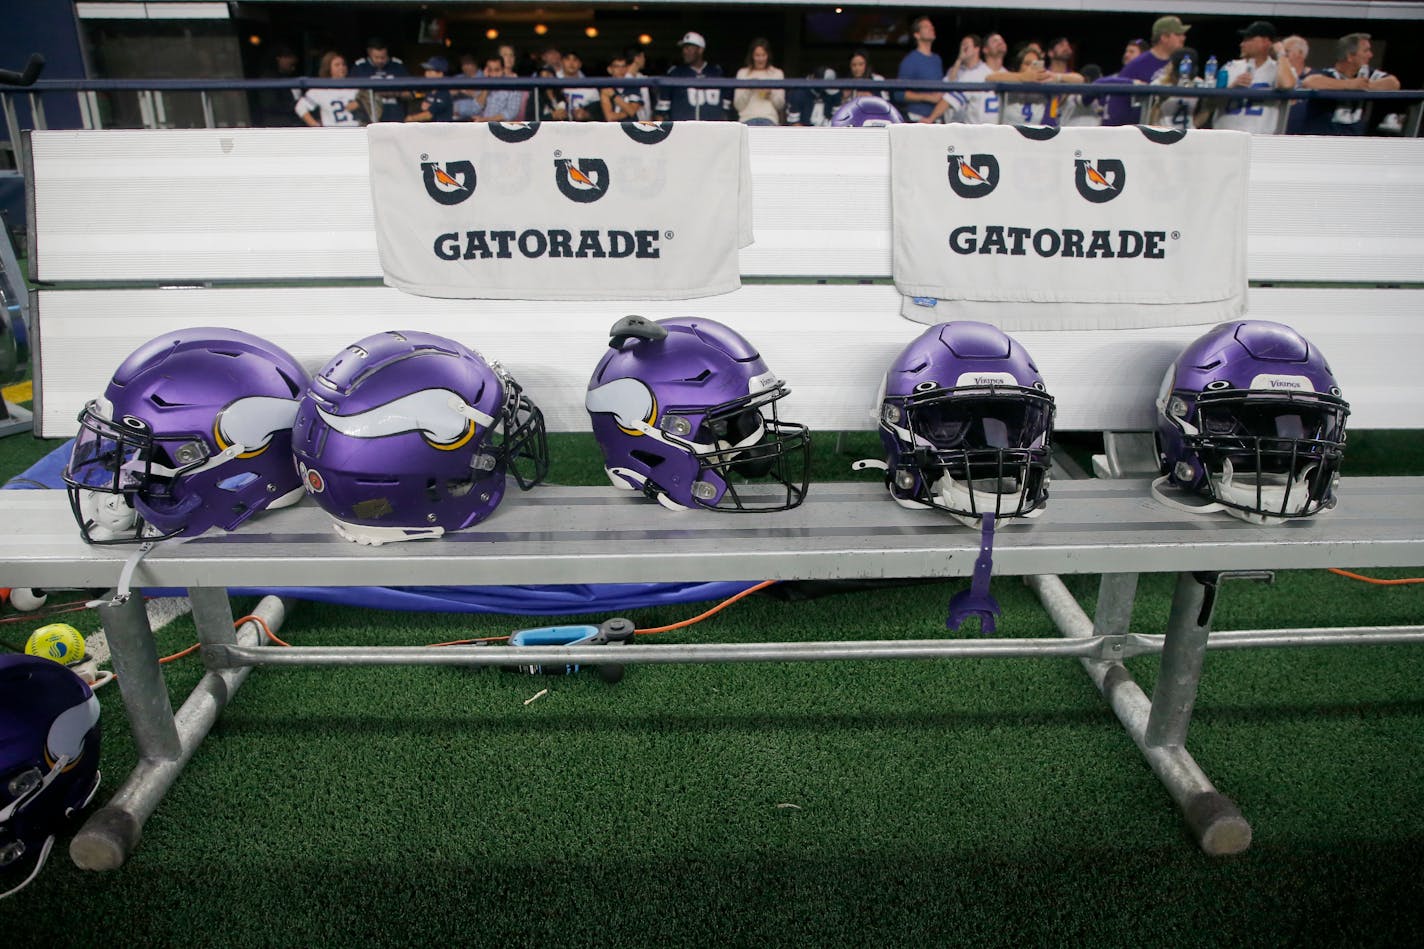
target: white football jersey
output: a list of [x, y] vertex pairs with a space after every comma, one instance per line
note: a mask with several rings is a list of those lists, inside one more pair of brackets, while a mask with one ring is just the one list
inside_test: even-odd
[[[1275, 134], [1279, 128], [1282, 109], [1289, 104], [1283, 100], [1272, 101], [1229, 99], [1222, 110], [1217, 113], [1213, 123], [1213, 128], [1236, 130], [1259, 134]], [[1277, 76], [1277, 62], [1269, 58], [1257, 68], [1252, 61], [1237, 59], [1220, 67], [1228, 73], [1228, 86], [1244, 73], [1250, 72], [1252, 77], [1249, 89], [1271, 89], [1275, 87]]]

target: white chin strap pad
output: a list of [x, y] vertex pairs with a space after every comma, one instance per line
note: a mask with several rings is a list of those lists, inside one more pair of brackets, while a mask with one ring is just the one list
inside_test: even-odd
[[137, 521], [136, 511], [128, 505], [123, 495], [109, 492], [81, 490], [79, 494], [80, 509], [84, 520], [90, 524], [89, 532], [96, 540], [103, 541], [132, 537]]
[[1224, 463], [1221, 474], [1212, 476], [1213, 489], [1217, 497], [1225, 501], [1280, 513], [1265, 514], [1224, 506], [1225, 513], [1252, 523], [1274, 523], [1289, 515], [1299, 514], [1311, 503], [1308, 482], [1315, 466], [1307, 467], [1293, 480], [1286, 475], [1270, 474], [1250, 475], [1243, 479], [1236, 478], [1233, 466], [1229, 459]]

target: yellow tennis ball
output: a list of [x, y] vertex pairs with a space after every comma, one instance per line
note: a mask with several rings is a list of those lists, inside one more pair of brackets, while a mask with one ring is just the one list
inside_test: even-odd
[[61, 622], [41, 627], [33, 632], [26, 643], [25, 651], [27, 655], [40, 656], [67, 665], [71, 665], [82, 661], [85, 655], [85, 642], [83, 636], [72, 626]]

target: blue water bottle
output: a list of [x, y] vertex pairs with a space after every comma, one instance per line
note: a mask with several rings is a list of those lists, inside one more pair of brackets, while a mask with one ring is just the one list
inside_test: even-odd
[[1184, 54], [1179, 61], [1177, 81], [1178, 85], [1183, 86], [1188, 86], [1192, 84], [1193, 80], [1195, 65], [1193, 58], [1190, 54]]
[[1227, 68], [1220, 68], [1216, 75], [1216, 88], [1227, 88], [1230, 80], [1229, 71]]
[[1216, 84], [1219, 73], [1218, 68], [1218, 62], [1216, 56], [1212, 55], [1206, 60], [1204, 67], [1203, 80], [1207, 86], [1212, 86]]

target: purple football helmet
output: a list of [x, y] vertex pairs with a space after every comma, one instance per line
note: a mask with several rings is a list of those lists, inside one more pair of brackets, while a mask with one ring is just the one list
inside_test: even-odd
[[307, 491], [333, 519], [338, 533], [354, 542], [372, 545], [437, 536], [474, 525], [490, 517], [503, 499], [508, 474], [526, 491], [547, 474], [548, 452], [542, 413], [503, 368], [456, 341], [425, 332], [376, 333], [344, 349], [318, 373], [301, 403], [294, 426], [294, 454]]
[[1288, 326], [1268, 321], [1246, 320], [1220, 324], [1190, 344], [1167, 370], [1156, 401], [1158, 454], [1165, 479], [1187, 492], [1210, 499], [1229, 514], [1257, 523], [1311, 515], [1333, 506], [1345, 441], [1345, 422], [1350, 410], [1326, 361], [1317, 348]]
[[24, 887], [39, 872], [52, 847], [56, 834], [66, 829], [90, 801], [99, 786], [100, 706], [89, 686], [71, 670], [49, 659], [17, 654], [0, 654], [0, 900]]
[[672, 510], [699, 508], [721, 511], [771, 511], [791, 509], [804, 501], [809, 477], [810, 433], [804, 425], [780, 421], [776, 403], [790, 392], [746, 339], [721, 323], [701, 318], [673, 318], [655, 322], [631, 315], [614, 325], [609, 346], [591, 377], [585, 402], [611, 483], [616, 487], [640, 491]]
[[861, 96], [844, 101], [836, 111], [831, 122], [832, 127], [864, 127], [885, 126], [904, 123], [904, 118], [895, 106], [886, 99], [876, 96]]
[[[1017, 341], [988, 323], [958, 321], [933, 325], [905, 347], [887, 372], [879, 402], [881, 438], [887, 452], [886, 477], [891, 496], [904, 507], [940, 509], [972, 527], [983, 513], [994, 513], [998, 518], [1036, 516], [1042, 509], [1048, 493], [1054, 403], [1032, 358]], [[882, 467], [880, 462], [861, 462], [856, 467]]]
[[215, 526], [232, 530], [256, 512], [300, 501], [301, 486], [290, 456], [291, 425], [308, 375], [290, 354], [262, 338], [232, 329], [201, 327], [165, 334], [139, 347], [115, 372], [103, 396], [88, 403], [79, 417], [80, 427], [64, 474], [73, 510], [85, 540], [95, 544], [129, 543], [197, 535]]

